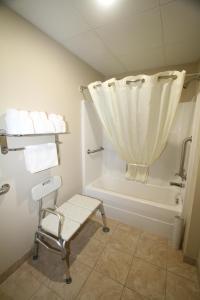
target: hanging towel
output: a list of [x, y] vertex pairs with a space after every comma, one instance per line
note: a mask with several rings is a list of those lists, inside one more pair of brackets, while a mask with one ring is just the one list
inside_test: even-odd
[[27, 146], [24, 151], [24, 153], [26, 168], [30, 173], [34, 173], [54, 167], [58, 165], [57, 148], [55, 143], [46, 143], [48, 144], [43, 144]]

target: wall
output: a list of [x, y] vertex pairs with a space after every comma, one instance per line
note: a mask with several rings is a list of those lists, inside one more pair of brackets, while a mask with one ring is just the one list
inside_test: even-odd
[[82, 101], [82, 112], [81, 116], [82, 120], [82, 156], [83, 176], [82, 180], [83, 184], [83, 188], [97, 178], [101, 176], [102, 172], [103, 164], [103, 152], [97, 152], [93, 154], [88, 155], [87, 152], [88, 149], [93, 150], [103, 146], [103, 135], [102, 126], [99, 119], [92, 101]]
[[[200, 110], [200, 82], [197, 89], [198, 97], [197, 99], [199, 103], [198, 107], [198, 111], [196, 113], [196, 120], [194, 124], [194, 138], [193, 140], [195, 144], [194, 146], [195, 148], [192, 154], [191, 159], [194, 165], [192, 169], [191, 180], [191, 191], [188, 192], [188, 200], [185, 213], [186, 215], [186, 230], [184, 242], [184, 253], [185, 257], [193, 260], [197, 260], [199, 254], [200, 258], [200, 237], [199, 233], [200, 227], [200, 184], [199, 186], [200, 178], [200, 122], [199, 118]], [[198, 70], [200, 73], [200, 63], [199, 61]]]
[[[63, 185], [59, 195], [60, 202], [77, 192], [81, 191], [81, 131], [80, 116], [81, 96], [78, 89], [78, 85], [85, 85], [92, 81], [101, 80], [102, 76], [86, 64], [81, 61], [61, 46], [23, 19], [2, 5], [0, 5], [0, 78], [1, 85], [0, 92], [0, 114], [4, 113], [6, 109], [11, 107], [28, 110], [38, 110], [63, 114], [68, 122], [71, 134], [63, 136], [59, 139], [63, 142], [60, 148], [61, 165], [49, 171], [45, 171], [32, 175], [27, 172], [25, 168], [23, 154], [21, 151], [4, 155], [0, 154], [0, 186], [4, 183], [9, 183], [12, 189], [5, 195], [0, 197], [0, 274], [26, 253], [32, 246], [34, 233], [37, 224], [38, 214], [38, 206], [31, 200], [30, 193], [32, 187], [51, 174], [60, 174], [63, 179]], [[30, 140], [24, 139], [12, 141], [13, 144], [17, 144], [42, 143], [48, 139], [35, 138]]]

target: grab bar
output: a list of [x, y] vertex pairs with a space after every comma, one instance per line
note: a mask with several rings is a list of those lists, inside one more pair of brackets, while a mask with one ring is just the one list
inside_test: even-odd
[[181, 180], [186, 180], [186, 172], [184, 168], [185, 161], [186, 155], [186, 151], [188, 142], [192, 142], [192, 136], [189, 137], [184, 139], [183, 141], [181, 155], [180, 165], [179, 172], [174, 175], [177, 175], [179, 176], [183, 179]]
[[105, 148], [101, 147], [100, 148], [92, 150], [88, 149], [87, 152], [87, 154], [91, 154], [101, 151], [105, 150], [103, 149]]

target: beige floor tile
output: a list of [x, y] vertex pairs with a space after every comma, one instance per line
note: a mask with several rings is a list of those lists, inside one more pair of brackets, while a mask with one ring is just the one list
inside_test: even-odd
[[166, 300], [199, 300], [200, 298], [200, 291], [197, 284], [191, 281], [184, 278], [168, 272], [167, 275], [167, 281], [166, 296]]
[[112, 248], [126, 253], [131, 255], [135, 252], [136, 248], [141, 232], [139, 229], [134, 228], [124, 224], [119, 223], [113, 233], [109, 242], [110, 247], [112, 247]]
[[110, 239], [110, 238], [114, 231], [117, 225], [117, 222], [113, 222], [115, 221], [109, 219], [108, 222], [108, 226], [110, 230], [109, 232], [104, 232], [102, 229], [102, 227], [98, 228], [94, 235], [94, 239], [95, 238], [104, 243], [108, 242]]
[[[107, 224], [110, 229], [114, 230], [114, 229], [118, 224], [119, 222], [116, 220], [109, 218], [107, 218]], [[94, 214], [91, 218], [92, 220], [98, 223], [102, 226], [103, 222], [102, 224], [102, 219], [101, 215]]]
[[140, 295], [136, 292], [125, 287], [123, 291], [123, 292], [121, 300], [144, 300], [147, 298], [144, 298], [144, 297]]
[[167, 241], [158, 237], [148, 234], [144, 234], [144, 232], [141, 236], [139, 241], [137, 247], [135, 255], [136, 256], [145, 260], [146, 261], [156, 265], [163, 268], [166, 268], [167, 262], [167, 250], [168, 248]]
[[48, 251], [49, 250], [44, 249], [44, 247], [40, 247], [39, 254], [39, 256], [37, 260], [32, 260], [32, 257], [29, 258], [26, 264], [29, 269], [29, 270], [33, 276], [35, 278], [42, 283], [46, 285], [48, 285], [49, 280], [53, 279], [54, 277], [54, 270], [60, 265], [64, 264], [65, 263], [61, 260], [61, 256], [60, 256]]
[[[89, 239], [94, 236], [95, 232], [99, 229], [102, 228], [102, 223], [92, 218], [90, 218], [81, 228], [79, 234], [80, 237], [84, 237], [85, 239]], [[76, 240], [76, 237], [75, 238]]]
[[142, 231], [141, 238], [145, 238], [150, 239], [155, 241], [159, 241], [166, 244], [167, 246], [168, 244], [168, 239], [160, 236], [158, 235], [157, 235], [147, 232], [144, 231], [143, 233]]
[[26, 300], [30, 298], [39, 288], [41, 284], [38, 280], [36, 280], [27, 268], [28, 267], [24, 264], [4, 282], [1, 286], [1, 292], [12, 299], [18, 300]]
[[132, 256], [122, 252], [113, 249], [109, 246], [107, 246], [105, 250], [103, 252], [96, 265], [95, 270], [121, 283], [122, 284], [124, 284], [128, 274], [130, 267], [132, 259]]
[[4, 293], [1, 289], [1, 285], [0, 288], [0, 299], [3, 300], [12, 300], [14, 299]]
[[30, 300], [60, 300], [61, 298], [54, 292], [43, 285], [33, 296]]
[[77, 299], [80, 300], [119, 300], [122, 292], [123, 287], [122, 285], [103, 275], [95, 271], [93, 271], [85, 284], [81, 290], [81, 291]]
[[167, 264], [167, 270], [175, 274], [182, 276], [195, 282], [198, 282], [197, 269], [196, 267], [191, 265], [184, 262], [183, 261], [183, 256], [182, 251], [175, 250], [171, 248], [170, 247], [168, 251]]
[[82, 286], [88, 277], [92, 270], [92, 269], [87, 266], [86, 265], [81, 263], [77, 260], [75, 260], [71, 266], [70, 270], [72, 279], [72, 283], [71, 284], [67, 284], [64, 282], [64, 278], [63, 273], [64, 275], [64, 269], [63, 265], [59, 266], [58, 267], [54, 272], [54, 278], [49, 281], [49, 283], [48, 287], [51, 289], [62, 298], [65, 299], [70, 300], [75, 299], [75, 298], [79, 292]]
[[140, 259], [135, 257], [128, 276], [126, 284], [127, 287], [150, 299], [157, 300], [163, 300], [164, 298], [165, 293], [166, 275], [166, 271], [156, 266], [146, 262]]
[[98, 240], [94, 238], [91, 238], [86, 245], [82, 250], [77, 256], [77, 257], [79, 260], [80, 261], [91, 267], [94, 267], [98, 259], [102, 252], [105, 247], [105, 244]]

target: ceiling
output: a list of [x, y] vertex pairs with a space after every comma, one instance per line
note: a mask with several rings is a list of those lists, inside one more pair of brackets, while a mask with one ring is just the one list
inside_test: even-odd
[[115, 0], [112, 5], [105, 7], [99, 4], [99, 0], [3, 0], [7, 5], [75, 54], [94, 68], [106, 76], [127, 72], [143, 70], [177, 64], [194, 62], [200, 59], [200, 0]]

